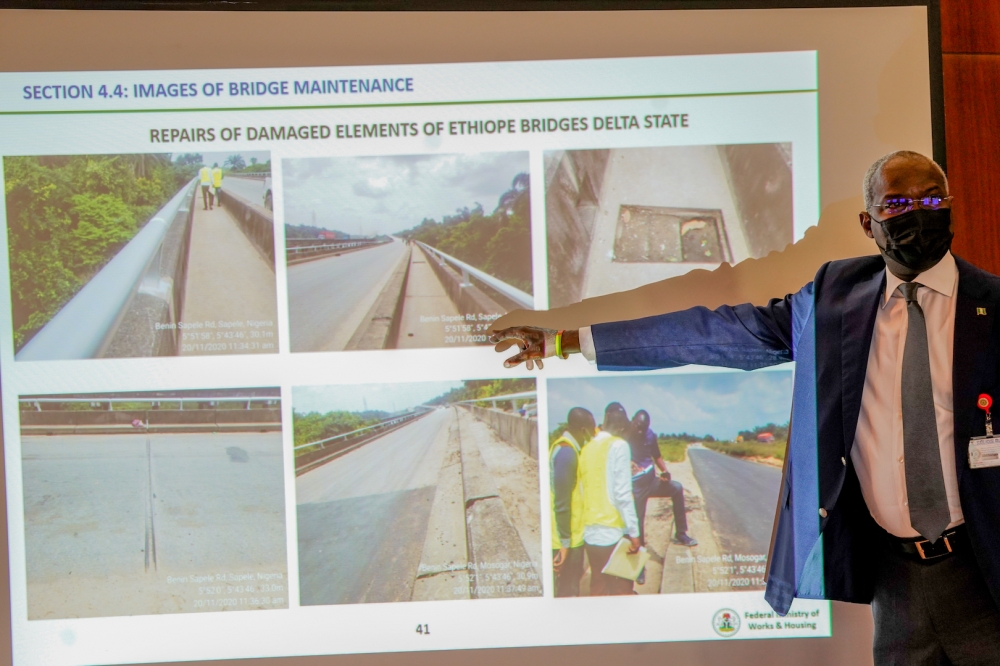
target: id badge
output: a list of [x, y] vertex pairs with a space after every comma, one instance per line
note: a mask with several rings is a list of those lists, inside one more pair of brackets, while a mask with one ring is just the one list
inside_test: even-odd
[[985, 437], [978, 437], [970, 439], [969, 448], [969, 464], [972, 469], [1000, 466], [1000, 437], [996, 436], [987, 436]]

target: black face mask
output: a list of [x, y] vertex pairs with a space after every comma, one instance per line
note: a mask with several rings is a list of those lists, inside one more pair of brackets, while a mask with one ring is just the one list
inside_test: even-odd
[[950, 209], [927, 210], [918, 208], [880, 222], [886, 237], [886, 245], [882, 250], [885, 256], [895, 261], [908, 269], [920, 273], [934, 266], [949, 250], [954, 235], [951, 230]]

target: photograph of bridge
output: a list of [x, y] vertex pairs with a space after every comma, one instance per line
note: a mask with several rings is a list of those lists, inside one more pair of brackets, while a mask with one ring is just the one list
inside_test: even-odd
[[297, 520], [301, 605], [315, 605], [542, 596], [538, 465], [537, 397], [533, 378], [374, 385], [294, 387], [293, 392]]
[[529, 165], [527, 152], [287, 159], [283, 163], [283, 175], [290, 338], [292, 352], [445, 347], [485, 344], [490, 323], [513, 308], [533, 308]]
[[284, 608], [288, 606], [287, 551], [280, 398], [278, 387], [104, 394], [29, 395], [19, 397], [28, 615], [29, 620]]
[[272, 353], [278, 352], [275, 257], [269, 152], [263, 150], [238, 153], [204, 153], [4, 157], [15, 357], [19, 361], [69, 359]]
[[794, 241], [791, 144], [746, 144], [554, 151], [545, 152], [546, 213], [549, 295], [549, 307], [561, 307], [588, 298], [624, 291], [683, 274], [694, 269], [715, 270], [722, 262], [733, 264], [780, 250]]
[[[566, 432], [569, 411], [579, 406], [589, 411], [600, 426], [609, 404], [620, 403], [630, 421], [618, 435], [627, 441], [631, 452], [633, 497], [650, 558], [642, 578], [632, 588], [639, 594], [663, 594], [764, 589], [764, 574], [787, 440], [792, 390], [792, 373], [788, 370], [558, 379], [548, 379], [548, 447]], [[670, 483], [683, 494], [684, 519], [679, 521], [671, 491], [649, 495], [651, 484]], [[577, 593], [589, 595], [591, 572], [585, 567]], [[689, 546], [674, 537], [683, 530], [698, 543]], [[640, 433], [635, 415], [644, 410], [648, 427]]]

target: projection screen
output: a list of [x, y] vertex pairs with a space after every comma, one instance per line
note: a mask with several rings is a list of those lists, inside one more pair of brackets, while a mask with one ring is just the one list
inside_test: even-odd
[[[533, 12], [0, 12], [0, 153], [5, 197], [0, 214], [0, 360], [13, 663], [17, 666], [142, 663], [261, 658], [280, 664], [339, 654], [338, 663], [375, 663], [361, 654], [526, 648], [515, 653], [386, 655], [378, 663], [448, 659], [647, 659], [625, 644], [654, 643], [677, 663], [822, 659], [841, 629], [828, 602], [799, 600], [786, 618], [774, 615], [763, 598], [769, 541], [789, 424], [793, 364], [748, 373], [696, 367], [641, 373], [600, 373], [583, 358], [547, 363], [543, 371], [505, 370], [485, 339], [499, 320], [571, 327], [694, 306], [766, 300], [800, 288], [825, 260], [876, 252], [856, 224], [866, 166], [888, 151], [909, 148], [944, 160], [937, 5], [748, 9], [735, 1], [707, 9]], [[559, 457], [573, 408], [585, 408], [600, 423], [613, 402], [650, 427], [631, 431], [632, 479], [617, 490], [632, 506], [645, 543], [641, 561], [607, 550], [607, 566], [578, 548], [585, 526], [570, 524]], [[864, 613], [840, 611], [844, 632], [864, 631]], [[652, 497], [642, 487], [661, 474]]]

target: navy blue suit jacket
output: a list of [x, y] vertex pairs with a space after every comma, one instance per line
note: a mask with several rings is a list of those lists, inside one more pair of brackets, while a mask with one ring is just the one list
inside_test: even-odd
[[[877, 307], [885, 287], [885, 264], [879, 255], [831, 262], [821, 266], [813, 281], [799, 291], [760, 307], [751, 305], [725, 306], [712, 310], [701, 307], [637, 320], [595, 325], [592, 329], [599, 368], [609, 370], [638, 370], [700, 364], [749, 370], [794, 360], [796, 364], [789, 444], [775, 524], [766, 598], [778, 613], [786, 614], [794, 597], [870, 603], [873, 593], [871, 554], [878, 528], [868, 511], [851, 461]], [[954, 339], [953, 375], [956, 463], [961, 502], [972, 546], [994, 598], [1000, 606], [1000, 468], [969, 469], [968, 448], [970, 437], [985, 434], [985, 414], [975, 406], [978, 395], [985, 392], [1000, 399], [1000, 354], [996, 315], [1000, 308], [1000, 279], [956, 257], [959, 272]]]

